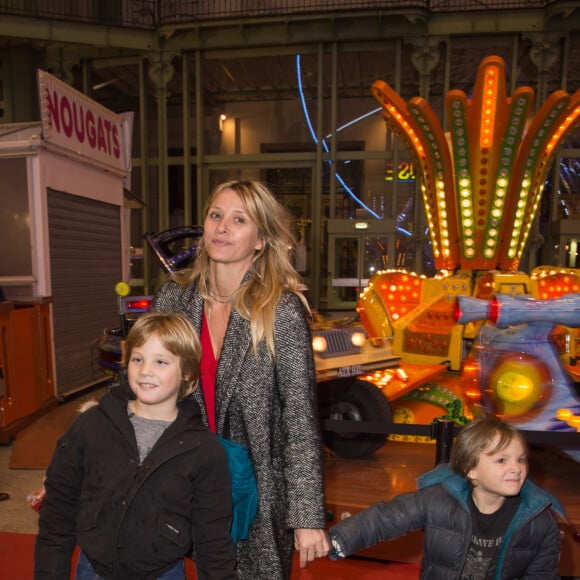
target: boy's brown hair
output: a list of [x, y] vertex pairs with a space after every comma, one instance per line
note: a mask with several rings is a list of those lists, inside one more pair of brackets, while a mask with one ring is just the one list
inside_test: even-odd
[[[451, 449], [450, 460], [450, 470], [464, 477], [473, 488], [473, 483], [467, 475], [478, 463], [482, 453], [493, 455], [505, 447], [516, 437], [520, 440], [525, 450], [528, 448], [522, 433], [512, 426], [494, 417], [476, 418], [462, 429]], [[494, 439], [499, 434], [499, 440], [493, 448], [490, 447]]]
[[189, 378], [183, 380], [178, 396], [178, 400], [185, 398], [194, 392], [198, 384], [201, 353], [201, 346], [197, 332], [190, 321], [183, 315], [176, 313], [149, 312], [140, 316], [131, 328], [125, 341], [123, 351], [123, 365], [126, 369], [133, 350], [142, 345], [151, 335], [156, 335], [166, 349], [174, 355], [180, 358], [181, 376]]

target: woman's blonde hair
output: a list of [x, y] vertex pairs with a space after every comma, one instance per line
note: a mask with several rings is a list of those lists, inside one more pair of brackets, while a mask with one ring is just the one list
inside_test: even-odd
[[[474, 420], [462, 429], [451, 449], [450, 460], [450, 470], [464, 477], [473, 488], [474, 482], [468, 477], [468, 473], [478, 465], [482, 453], [493, 455], [503, 449], [515, 438], [520, 440], [525, 450], [528, 448], [522, 433], [512, 426], [494, 417], [482, 417]], [[500, 436], [497, 443], [492, 449], [491, 446], [496, 436]]]
[[[242, 316], [250, 322], [253, 347], [255, 351], [258, 344], [265, 338], [269, 352], [274, 353], [273, 327], [276, 307], [284, 290], [288, 290], [298, 295], [309, 312], [309, 306], [301, 291], [302, 279], [291, 263], [291, 254], [297, 244], [291, 228], [292, 216], [263, 183], [249, 180], [232, 180], [219, 185], [213, 190], [206, 203], [202, 217], [204, 222], [216, 197], [225, 190], [232, 189], [240, 198], [245, 210], [257, 226], [258, 234], [263, 244], [262, 249], [256, 251], [246, 281], [232, 295], [232, 306]], [[202, 243], [199, 244], [192, 269], [178, 272], [174, 277], [181, 285], [189, 285], [197, 281], [201, 295], [207, 300], [209, 299], [207, 280], [209, 265], [209, 257]]]
[[127, 366], [134, 349], [144, 344], [147, 339], [154, 335], [158, 337], [164, 348], [180, 359], [181, 376], [189, 378], [183, 379], [178, 396], [178, 400], [185, 398], [194, 392], [198, 384], [201, 352], [201, 346], [198, 335], [191, 322], [183, 315], [176, 313], [149, 312], [142, 315], [138, 318], [130, 330], [124, 344], [123, 353], [123, 366]]

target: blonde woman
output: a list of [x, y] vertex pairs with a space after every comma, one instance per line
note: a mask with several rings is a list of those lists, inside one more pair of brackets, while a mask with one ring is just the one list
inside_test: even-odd
[[210, 195], [204, 211], [204, 231], [192, 270], [180, 272], [159, 290], [151, 310], [179, 312], [187, 316], [200, 334], [202, 346], [201, 388], [197, 395], [209, 427], [214, 432], [246, 447], [254, 466], [259, 498], [258, 512], [247, 539], [237, 542], [238, 576], [245, 580], [268, 578], [282, 580], [290, 577], [293, 547], [300, 551], [300, 566], [328, 553], [329, 545], [325, 532], [324, 496], [320, 437], [315, 396], [315, 383], [307, 303], [300, 291], [301, 279], [290, 263], [290, 251], [294, 244], [288, 213], [264, 184], [253, 181], [232, 181], [219, 185]]

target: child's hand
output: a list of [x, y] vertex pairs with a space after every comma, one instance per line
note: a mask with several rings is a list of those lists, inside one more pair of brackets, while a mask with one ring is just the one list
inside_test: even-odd
[[44, 498], [46, 494], [45, 486], [43, 486], [33, 491], [28, 494], [26, 498], [31, 508], [36, 511], [39, 512]]

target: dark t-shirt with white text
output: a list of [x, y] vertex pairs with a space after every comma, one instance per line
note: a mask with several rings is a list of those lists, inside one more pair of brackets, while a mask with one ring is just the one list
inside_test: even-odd
[[504, 534], [520, 503], [520, 496], [508, 497], [497, 511], [491, 514], [484, 514], [479, 511], [470, 495], [469, 504], [472, 520], [472, 535], [468, 552], [461, 576], [461, 580], [489, 580], [494, 578], [499, 550]]

